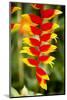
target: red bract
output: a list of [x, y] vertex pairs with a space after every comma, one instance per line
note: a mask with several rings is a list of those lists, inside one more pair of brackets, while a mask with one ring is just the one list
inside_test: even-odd
[[53, 16], [55, 10], [53, 9], [47, 9], [45, 10], [41, 10], [41, 14], [42, 18], [51, 18], [49, 17]]
[[40, 56], [39, 59], [39, 61], [44, 62], [42, 61], [46, 61], [49, 57], [50, 56]]
[[38, 64], [37, 60], [33, 59], [34, 58], [29, 58], [28, 60], [30, 64], [37, 66], [38, 66]]
[[41, 24], [42, 21], [40, 17], [34, 14], [29, 14], [30, 17], [33, 22], [37, 24]]
[[43, 69], [39, 67], [36, 67], [36, 72], [41, 75], [45, 75], [46, 73], [47, 72], [43, 71]]
[[51, 29], [53, 24], [54, 23], [49, 22], [48, 23], [42, 24], [41, 23], [41, 27], [43, 31], [47, 31]]
[[41, 36], [41, 41], [44, 41], [45, 42], [49, 40], [51, 36], [51, 35], [52, 34], [48, 33]]
[[30, 50], [33, 55], [39, 56], [40, 53], [41, 52], [33, 47], [30, 47]]
[[40, 35], [41, 33], [41, 29], [37, 28], [38, 27], [31, 26], [31, 31], [32, 31], [34, 35]]
[[40, 41], [34, 38], [30, 38], [31, 44], [34, 46], [39, 46], [40, 45]]
[[50, 47], [50, 45], [48, 44], [46, 44], [42, 46], [41, 45], [40, 50], [42, 52], [46, 52]]

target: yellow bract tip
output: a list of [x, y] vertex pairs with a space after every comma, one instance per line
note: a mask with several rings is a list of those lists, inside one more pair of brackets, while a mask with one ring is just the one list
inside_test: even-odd
[[57, 47], [58, 46], [52, 45], [51, 46], [49, 50], [50, 52], [54, 52]]
[[12, 14], [17, 11], [22, 9], [20, 8], [22, 7], [14, 7], [12, 10]]
[[43, 63], [46, 64], [50, 64], [50, 65], [53, 69], [53, 63], [54, 65], [53, 61], [55, 60], [55, 57], [51, 56], [50, 56], [48, 60]]
[[58, 39], [57, 34], [53, 33], [52, 33], [51, 36], [51, 38], [55, 40], [57, 43], [57, 37]]
[[42, 78], [46, 80], [50, 80], [48, 75], [43, 75]]
[[55, 10], [55, 15], [62, 14], [63, 12], [59, 10]]
[[46, 91], [47, 89], [47, 84], [43, 82], [45, 81], [43, 79], [40, 84], [41, 88], [45, 89]]
[[56, 23], [54, 23], [52, 28], [53, 28], [54, 31], [55, 29], [59, 28], [59, 25]]
[[29, 45], [29, 46], [33, 46], [32, 45], [30, 41], [29, 38], [23, 38], [23, 42]]
[[23, 47], [23, 50], [20, 51], [20, 53], [26, 53], [30, 55], [31, 56], [35, 56], [30, 52], [29, 47]]

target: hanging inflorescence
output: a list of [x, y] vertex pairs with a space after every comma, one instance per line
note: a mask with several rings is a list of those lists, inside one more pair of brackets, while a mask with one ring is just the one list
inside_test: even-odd
[[[50, 22], [50, 19], [54, 18], [57, 15], [63, 13], [59, 10], [55, 9], [44, 9], [44, 5], [40, 4], [32, 4], [32, 7], [40, 12], [40, 16], [33, 14], [34, 13], [28, 14], [23, 14], [22, 13], [20, 22], [13, 25], [11, 31], [14, 32], [17, 28], [19, 32], [22, 36], [23, 34], [24, 36], [22, 40], [23, 43], [27, 45], [25, 46], [23, 46], [21, 51], [19, 52], [23, 54], [24, 54], [24, 53], [29, 55], [30, 56], [26, 58], [22, 58], [22, 62], [26, 64], [27, 64], [27, 66], [31, 67], [35, 67], [36, 69], [36, 78], [41, 88], [45, 89], [46, 91], [47, 89], [47, 85], [46, 81], [49, 80], [49, 77], [47, 73], [41, 66], [42, 63], [45, 66], [49, 64], [53, 69], [53, 65], [54, 63], [55, 57], [51, 56], [51, 53], [55, 51], [57, 47], [58, 46], [53, 45], [52, 42], [53, 38], [57, 43], [57, 34], [55, 33], [54, 32], [55, 29], [59, 28], [59, 25], [56, 23]], [[13, 12], [17, 10], [17, 9], [20, 10], [20, 9], [21, 8], [17, 7], [13, 9]], [[27, 35], [25, 36], [25, 34], [29, 34]]]

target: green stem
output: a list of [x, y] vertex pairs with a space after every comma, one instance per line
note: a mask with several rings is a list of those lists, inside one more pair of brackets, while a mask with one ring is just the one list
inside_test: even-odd
[[[22, 85], [22, 84], [24, 81], [23, 82], [24, 78], [24, 69], [22, 61], [21, 62], [22, 56], [19, 52], [22, 46], [22, 35], [21, 37], [18, 33], [18, 41], [17, 39], [18, 47], [18, 65], [19, 77], [19, 84]], [[21, 16], [21, 11], [22, 10], [18, 11], [17, 15], [17, 19], [19, 23], [19, 21]], [[21, 7], [21, 4], [20, 3], [17, 5]]]

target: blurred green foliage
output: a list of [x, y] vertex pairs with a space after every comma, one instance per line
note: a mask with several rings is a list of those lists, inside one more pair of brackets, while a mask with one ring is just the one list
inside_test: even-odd
[[[11, 88], [10, 86], [11, 92], [11, 96], [13, 97], [18, 96], [22, 96], [26, 95], [21, 93], [20, 91], [22, 90], [25, 85], [26, 87], [28, 89], [23, 91], [28, 91], [28, 95], [32, 96], [36, 94], [37, 95], [39, 93], [43, 95], [49, 95], [64, 94], [65, 90], [65, 65], [64, 61], [65, 63], [64, 46], [65, 44], [64, 43], [65, 39], [64, 41], [65, 27], [65, 6], [57, 5], [48, 5], [46, 4], [45, 8], [51, 8], [60, 9], [63, 13], [63, 14], [58, 16], [51, 20], [51, 21], [59, 23], [60, 27], [58, 30], [54, 30], [56, 31], [54, 32], [58, 34], [58, 41], [56, 44], [53, 40], [53, 42], [56, 46], [57, 44], [57, 48], [56, 52], [52, 53], [56, 58], [55, 65], [54, 63], [54, 68], [52, 69], [51, 70], [50, 66], [46, 67], [46, 70], [48, 71], [50, 77], [50, 81], [46, 83], [48, 83], [48, 90], [46, 91], [40, 88], [37, 82], [35, 75], [35, 68], [30, 68], [21, 62], [21, 66], [19, 66], [19, 55], [18, 42], [18, 38], [20, 38], [19, 34], [17, 33], [19, 32], [11, 33], [10, 34], [11, 44], [10, 53], [11, 55], [10, 60], [10, 64], [11, 78], [10, 76], [11, 80]], [[31, 7], [31, 4], [21, 3], [10, 3], [11, 8], [12, 7], [20, 5], [22, 8], [22, 12], [21, 12], [22, 14], [27, 13], [31, 13], [31, 12], [35, 14], [39, 14], [39, 12]], [[10, 16], [10, 23], [16, 23], [17, 21], [17, 12], [16, 12]], [[28, 55], [26, 54], [22, 55], [25, 57], [28, 57]], [[23, 36], [20, 37], [23, 38]], [[44, 66], [41, 67], [44, 67], [45, 68]], [[23, 47], [23, 44], [22, 45]]]

